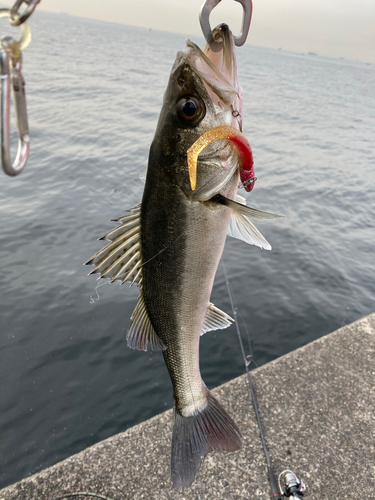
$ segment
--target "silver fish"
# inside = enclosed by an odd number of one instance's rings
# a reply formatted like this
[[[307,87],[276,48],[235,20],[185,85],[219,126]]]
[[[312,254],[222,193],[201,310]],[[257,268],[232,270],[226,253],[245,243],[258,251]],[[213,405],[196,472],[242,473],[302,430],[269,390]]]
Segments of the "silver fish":
[[[151,349],[162,351],[173,384],[175,420],[172,440],[171,469],[172,481],[176,490],[184,489],[192,483],[204,457],[212,450],[236,451],[241,447],[240,431],[232,419],[203,383],[199,367],[199,337],[207,331],[229,327],[233,319],[209,302],[213,283],[227,234],[267,249],[272,248],[247,217],[265,219],[276,217],[246,206],[244,199],[237,197],[240,166],[236,147],[227,140],[217,140],[206,147],[198,159],[196,187],[192,189],[186,154],[188,150],[202,134],[216,127],[229,126],[242,131],[242,90],[238,82],[233,36],[226,25],[221,25],[214,34],[223,40],[223,51],[214,54],[207,45],[204,53],[189,39],[185,49],[177,54],[171,73],[154,139],[151,145],[145,187],[142,202],[127,215],[116,219],[121,224],[102,237],[111,242],[86,263],[96,265],[92,272],[124,282],[136,283],[140,288],[139,301],[132,316],[127,336],[128,347],[146,351],[149,342]]]

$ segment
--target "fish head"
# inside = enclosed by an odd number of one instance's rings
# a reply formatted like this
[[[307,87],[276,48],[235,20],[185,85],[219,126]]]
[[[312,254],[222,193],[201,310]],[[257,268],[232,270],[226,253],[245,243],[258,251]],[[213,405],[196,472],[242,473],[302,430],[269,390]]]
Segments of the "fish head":
[[[189,178],[187,151],[204,133],[216,127],[229,126],[242,131],[242,90],[238,82],[234,37],[226,25],[221,25],[212,32],[217,40],[222,39],[222,51],[215,53],[207,45],[204,51],[188,39],[185,50],[179,52],[173,66],[164,98],[157,129],[150,153],[150,168],[154,159],[155,167],[162,170],[177,184],[189,199],[203,201],[207,200],[219,192],[226,195],[237,189],[239,173],[239,161],[237,148],[229,140],[218,140],[208,145],[201,153],[198,159],[196,188],[192,189]]]

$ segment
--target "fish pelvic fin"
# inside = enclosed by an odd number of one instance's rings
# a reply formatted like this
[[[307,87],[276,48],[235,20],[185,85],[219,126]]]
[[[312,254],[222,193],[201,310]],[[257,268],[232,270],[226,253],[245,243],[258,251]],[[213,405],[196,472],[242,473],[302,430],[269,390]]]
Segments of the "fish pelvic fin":
[[[230,452],[236,451],[241,448],[241,434],[236,424],[207,388],[207,404],[204,409],[193,415],[185,417],[180,414],[175,410],[175,419],[172,438],[171,463],[171,476],[173,485],[176,491],[181,491],[190,486],[204,459],[208,453],[214,450],[224,450]]]
[[[127,346],[134,349],[147,351],[148,343],[150,346],[153,351],[163,350],[167,349],[165,345],[157,335],[153,327],[147,311],[142,292],[141,290],[138,303],[131,317],[127,335]]]
[[[229,327],[234,320],[227,314],[216,307],[210,302],[207,312],[202,329],[201,334],[202,335],[207,332],[213,330],[223,329]]]
[[[142,264],[140,243],[141,237],[141,221],[140,219],[141,205],[129,210],[130,214],[113,220],[120,222],[120,225],[105,234],[99,239],[109,241],[109,243],[86,262],[86,264],[96,266],[89,274],[100,274],[100,278],[110,278],[112,282],[119,280],[123,283],[128,282],[139,285],[142,278]]]
[[[263,249],[269,250],[273,249],[269,243],[259,231],[245,216],[240,213],[233,211],[227,233],[230,236],[236,238],[245,242],[249,244],[257,246]]]

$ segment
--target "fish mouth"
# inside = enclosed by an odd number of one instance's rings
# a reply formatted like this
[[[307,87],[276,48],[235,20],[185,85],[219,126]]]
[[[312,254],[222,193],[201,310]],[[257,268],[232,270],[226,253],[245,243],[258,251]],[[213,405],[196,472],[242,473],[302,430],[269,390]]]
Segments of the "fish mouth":
[[[192,69],[202,82],[212,103],[213,107],[218,118],[226,125],[236,128],[242,132],[242,108],[243,92],[238,80],[236,52],[234,38],[229,28],[225,23],[216,27],[213,31],[214,40],[222,42],[222,49],[218,52],[213,52],[207,44],[203,52],[194,42],[188,39],[186,43],[187,47],[183,51]]]

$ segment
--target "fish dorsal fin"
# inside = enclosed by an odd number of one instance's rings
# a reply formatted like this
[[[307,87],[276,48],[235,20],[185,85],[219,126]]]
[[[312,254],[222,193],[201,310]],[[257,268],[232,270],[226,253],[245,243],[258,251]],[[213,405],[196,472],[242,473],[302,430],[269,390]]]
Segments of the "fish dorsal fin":
[[[141,290],[138,303],[131,317],[127,335],[127,344],[130,348],[134,349],[147,351],[148,342],[153,351],[164,350],[167,348],[157,335],[153,327],[147,311],[142,292]]]
[[[101,238],[111,242],[98,252],[85,263],[96,266],[89,274],[99,274],[103,278],[111,278],[111,283],[118,279],[123,283],[127,282],[139,284],[142,277],[142,267],[140,241],[141,241],[141,221],[140,217],[141,211],[141,205],[129,210],[130,214],[113,220],[120,222],[120,225],[107,233]]]
[[[232,237],[242,240],[249,244],[255,245],[259,247],[267,250],[271,250],[272,248],[268,242],[253,224],[243,215],[239,213],[233,211],[230,221],[227,234]]]
[[[207,332],[213,330],[223,329],[229,327],[234,320],[227,314],[216,307],[210,302],[207,312],[203,326],[201,334],[202,335]]]

